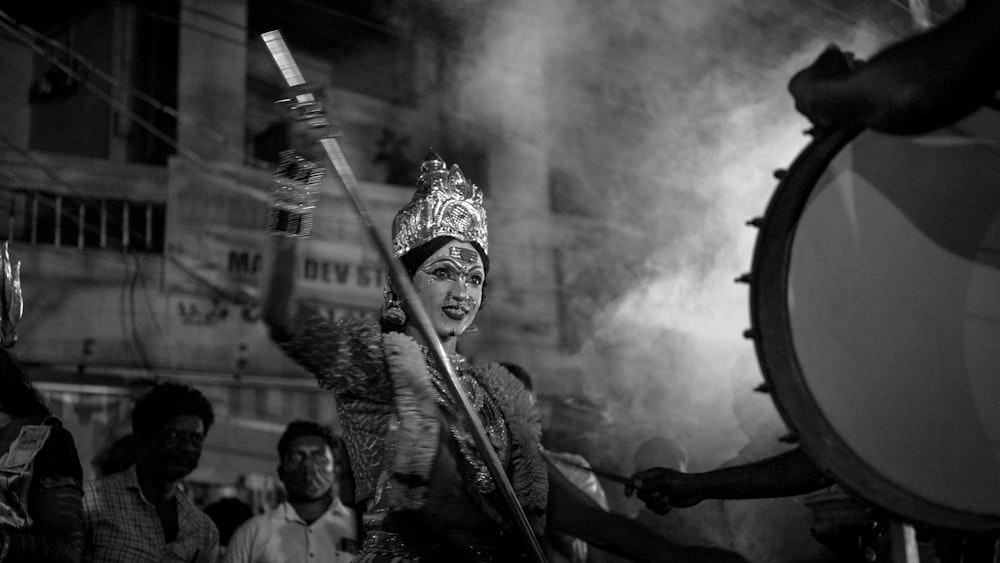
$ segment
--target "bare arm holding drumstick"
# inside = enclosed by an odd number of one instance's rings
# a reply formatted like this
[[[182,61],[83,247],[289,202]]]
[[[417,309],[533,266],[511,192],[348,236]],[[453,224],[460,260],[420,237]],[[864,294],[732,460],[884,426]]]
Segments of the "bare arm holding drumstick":
[[[702,473],[686,473],[667,468],[654,467],[638,472],[632,479],[642,484],[638,490],[626,486],[626,495],[635,491],[639,499],[645,502],[648,508],[659,514],[664,514],[674,507],[691,507],[705,499],[738,499],[769,498],[800,495],[826,487],[834,483],[800,449],[796,448],[778,455],[743,465],[722,468]]]
[[[858,125],[893,134],[918,134],[949,124],[969,114],[991,99],[1000,85],[1000,3],[995,0],[966,0],[966,5],[938,27],[887,47],[864,64],[832,44],[808,67],[798,72],[790,81],[789,88],[798,110],[819,128]]]

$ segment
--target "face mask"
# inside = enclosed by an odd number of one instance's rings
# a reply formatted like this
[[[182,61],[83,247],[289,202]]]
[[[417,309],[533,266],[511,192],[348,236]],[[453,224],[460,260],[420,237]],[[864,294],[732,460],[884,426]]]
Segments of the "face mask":
[[[320,467],[312,463],[306,462],[284,471],[283,481],[291,499],[300,500],[316,500],[325,496],[330,492],[334,478],[333,472],[326,468]]]

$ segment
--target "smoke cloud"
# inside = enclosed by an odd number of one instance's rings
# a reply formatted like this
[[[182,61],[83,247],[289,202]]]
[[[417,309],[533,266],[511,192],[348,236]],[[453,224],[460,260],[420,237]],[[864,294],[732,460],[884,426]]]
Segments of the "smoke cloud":
[[[604,404],[610,423],[580,435],[578,421],[567,415],[558,446],[584,454],[595,466],[625,474],[658,464],[698,471],[761,459],[791,446],[778,441],[787,431],[770,397],[753,391],[763,380],[752,343],[742,337],[750,322],[748,288],[733,280],[750,269],[757,231],[744,223],[762,214],[777,184],[773,171],[787,167],[808,143],[808,122],[795,111],[787,81],[832,42],[864,59],[891,41],[913,32],[909,13],[901,3],[865,1],[635,0],[525,0],[506,2],[447,2],[442,8],[468,33],[446,79],[456,113],[490,137],[491,149],[516,144],[515,154],[545,155],[548,178],[511,178],[493,198],[493,206],[518,197],[528,210],[546,202],[559,215],[584,218],[604,227],[558,244],[560,283],[552,297],[568,310],[561,329],[575,337],[563,367],[534,373],[536,389],[582,394]],[[753,504],[706,503],[670,515],[688,530],[699,530],[709,544],[737,550],[753,561],[822,556],[822,549],[808,533],[810,514],[800,498]],[[607,487],[613,510],[635,515],[639,505],[623,497],[619,487]],[[682,543],[702,541],[687,535]]]
[[[452,16],[477,33],[466,38],[449,77],[458,110],[484,131],[510,133],[504,142],[531,144],[548,158],[551,203],[557,212],[602,222],[605,236],[578,241],[567,250],[567,295],[558,296],[574,306],[581,337],[569,361],[579,389],[605,402],[615,422],[594,438],[590,454],[595,464],[632,472],[631,456],[642,440],[666,436],[685,452],[688,470],[705,470],[730,460],[755,440],[781,447],[776,438],[785,431],[771,400],[751,391],[762,380],[751,343],[741,336],[749,324],[748,291],[733,279],[749,270],[756,232],[744,222],[762,213],[777,183],[772,171],[788,166],[809,140],[803,133],[809,124],[795,111],[785,86],[794,72],[810,63],[829,42],[865,57],[905,29],[908,15],[897,6],[870,6],[865,2],[636,1],[528,0],[518,2],[447,4]]]

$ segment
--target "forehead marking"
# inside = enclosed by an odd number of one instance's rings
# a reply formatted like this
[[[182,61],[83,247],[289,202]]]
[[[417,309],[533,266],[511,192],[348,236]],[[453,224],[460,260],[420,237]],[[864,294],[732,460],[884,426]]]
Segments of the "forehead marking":
[[[475,264],[479,262],[479,254],[474,250],[456,246],[451,246],[449,249],[449,256],[462,261]]]

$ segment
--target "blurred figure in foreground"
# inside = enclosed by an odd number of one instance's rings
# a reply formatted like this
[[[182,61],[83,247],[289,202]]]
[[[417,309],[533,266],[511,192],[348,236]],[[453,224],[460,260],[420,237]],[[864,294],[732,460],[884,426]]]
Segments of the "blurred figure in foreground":
[[[23,372],[6,350],[0,349],[0,473],[0,562],[74,563],[79,561],[83,545],[83,528],[81,522],[81,493],[82,469],[72,436],[52,414]],[[11,267],[6,241],[0,251],[0,268],[3,274],[0,290],[0,342],[5,347],[11,347],[16,340],[14,328],[21,315],[19,264]]]

